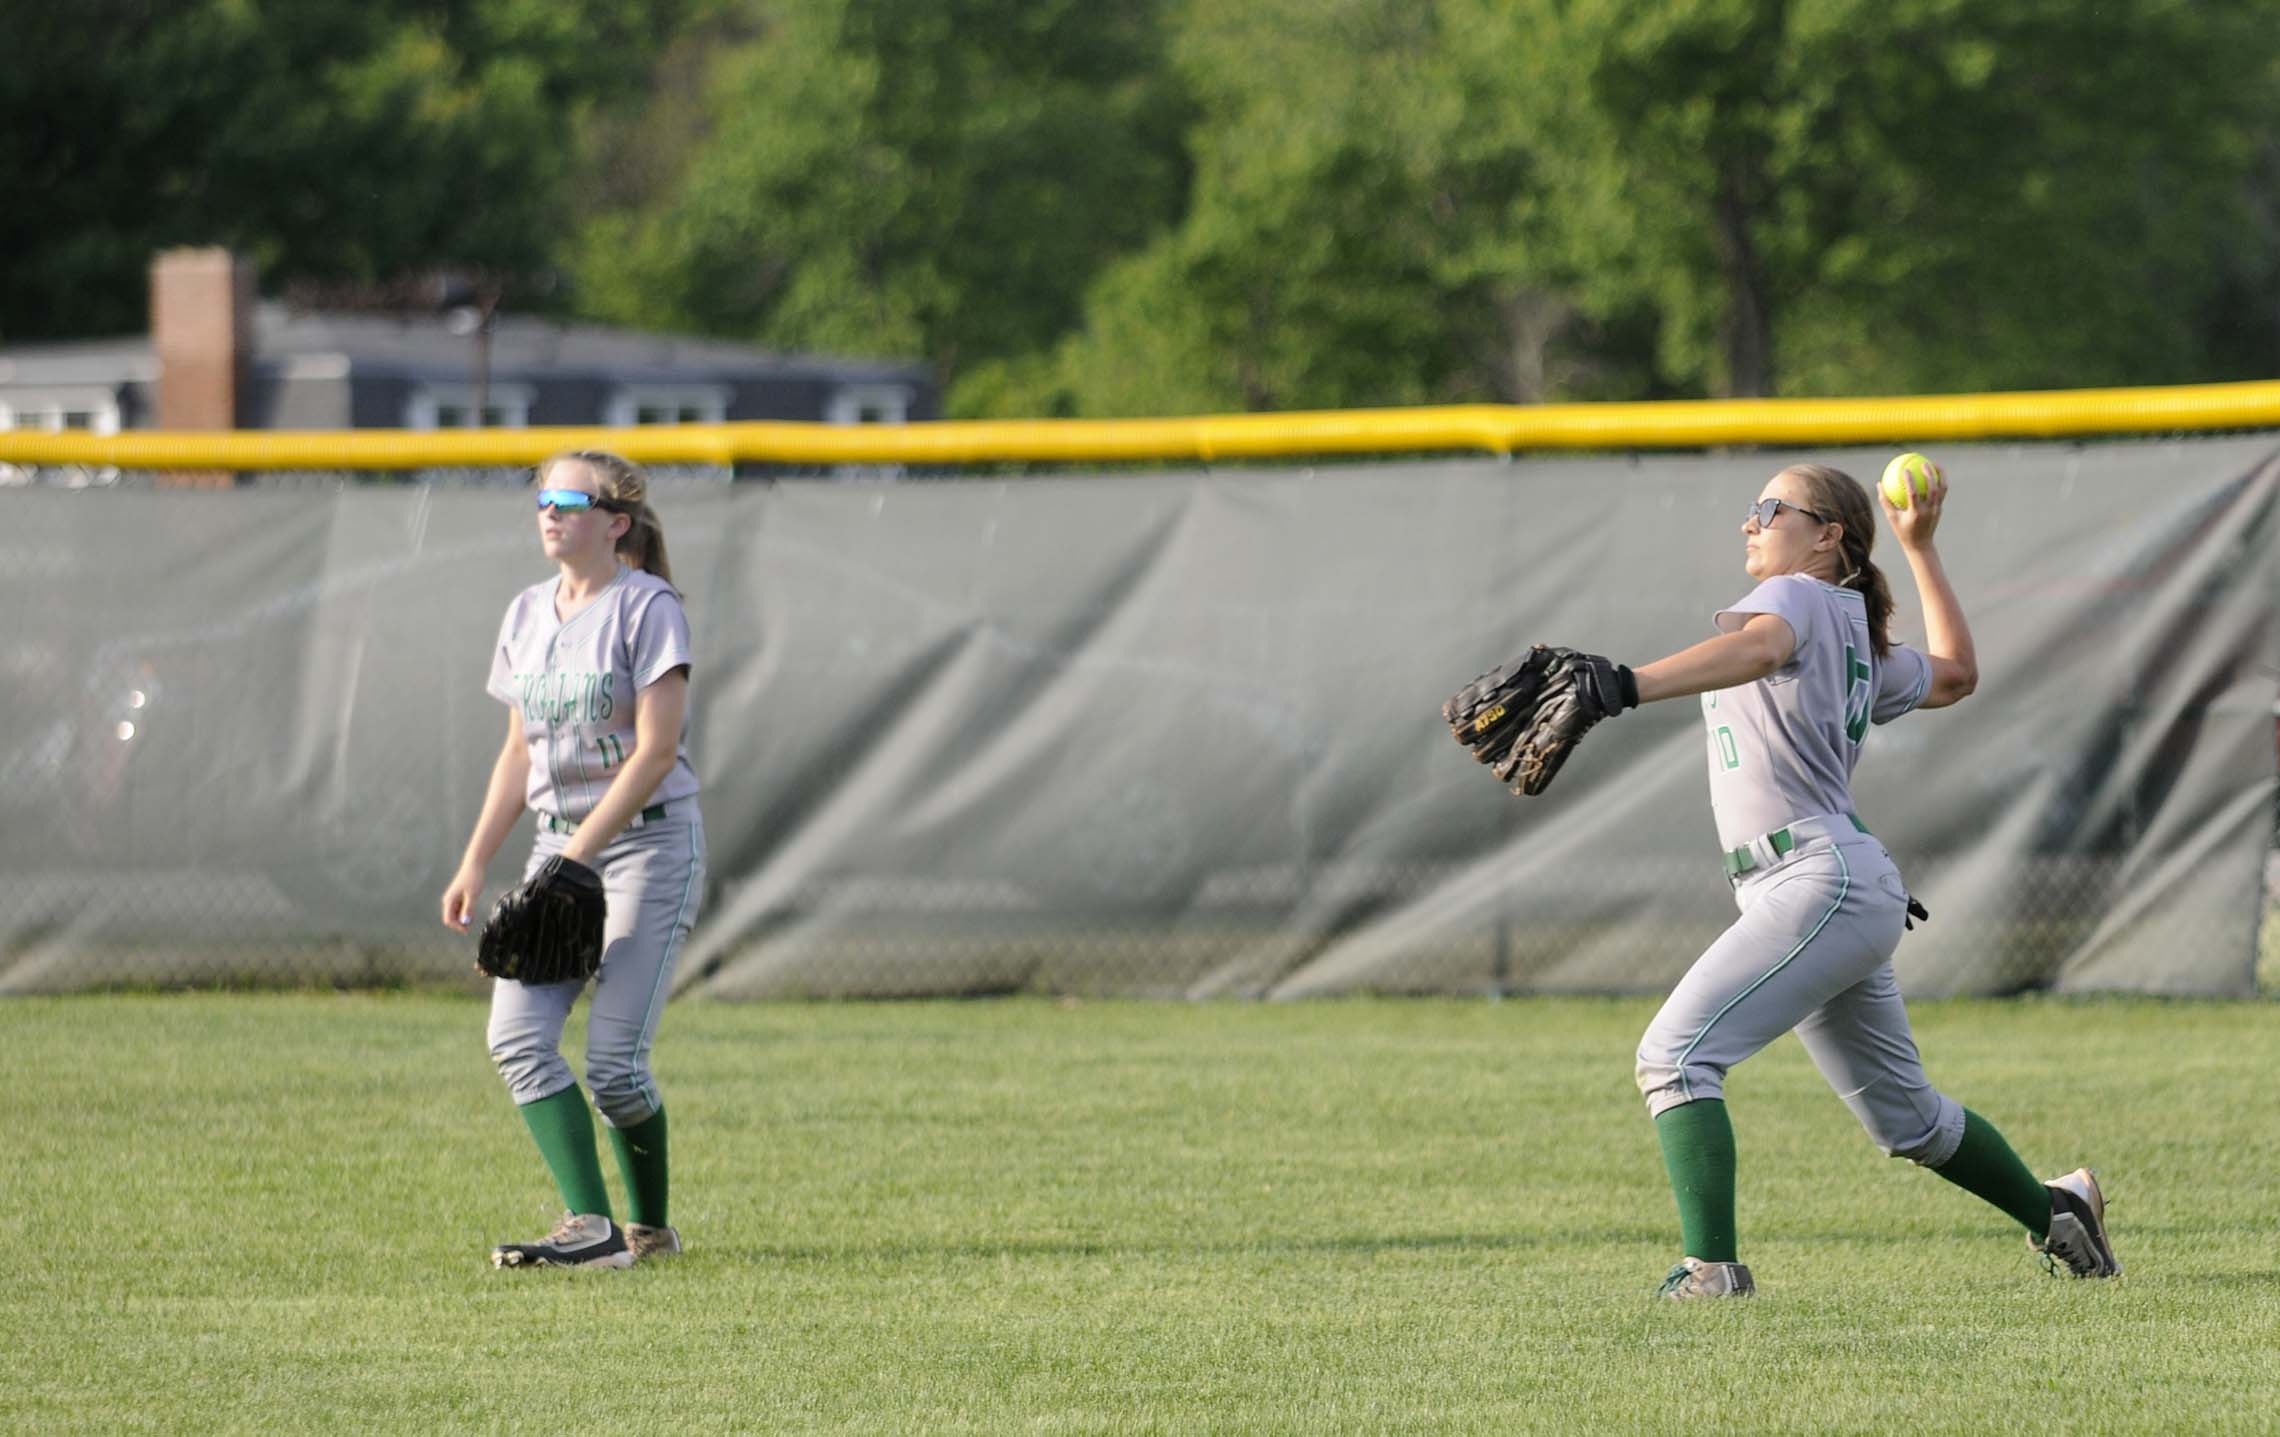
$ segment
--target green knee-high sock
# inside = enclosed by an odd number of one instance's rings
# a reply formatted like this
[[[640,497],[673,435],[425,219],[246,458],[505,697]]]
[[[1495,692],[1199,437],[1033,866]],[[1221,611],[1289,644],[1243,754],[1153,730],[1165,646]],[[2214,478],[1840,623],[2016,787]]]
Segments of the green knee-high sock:
[[[575,1213],[613,1216],[598,1156],[591,1113],[582,1090],[575,1085],[519,1108],[559,1188],[566,1208]]]
[[[1680,1216],[1685,1254],[1706,1262],[1733,1262],[1737,1260],[1735,1143],[1729,1117],[1723,1100],[1703,1099],[1665,1110],[1656,1119],[1657,1134]]]
[[[668,1131],[665,1111],[660,1107],[649,1118],[629,1128],[610,1127],[609,1133],[628,1192],[630,1222],[647,1226],[665,1227],[668,1222]]]
[[[2047,1237],[2051,1213],[2051,1192],[2025,1165],[1994,1126],[1975,1113],[1966,1108],[1964,1133],[1956,1152],[1946,1163],[1932,1170],[1942,1178],[1979,1197],[2013,1217],[2038,1239]]]

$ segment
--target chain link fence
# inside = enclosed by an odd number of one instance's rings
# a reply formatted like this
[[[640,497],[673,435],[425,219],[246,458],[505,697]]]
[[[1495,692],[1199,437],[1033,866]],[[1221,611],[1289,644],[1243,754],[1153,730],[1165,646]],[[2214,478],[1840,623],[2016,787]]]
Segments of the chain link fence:
[[[1432,711],[1454,685],[1537,637],[1643,658],[1700,638],[1708,612],[1746,589],[1733,536],[1744,501],[1786,456],[1733,455],[1045,476],[660,473],[656,495],[699,639],[692,751],[704,787],[711,883],[678,986],[722,997],[1054,993],[1269,997],[1344,992],[1651,992],[1666,988],[1730,918],[1701,779],[1701,728],[1690,704],[1659,705],[1604,728],[1545,800],[1512,800],[1450,746]],[[171,491],[144,473],[14,470],[0,496],[0,993],[124,986],[469,983],[471,943],[436,920],[500,738],[482,675],[505,600],[548,572],[529,531],[524,470],[266,475],[226,493]],[[1979,628],[1986,681],[1972,705],[1879,730],[1858,779],[1861,809],[1937,916],[1902,946],[1902,976],[1913,992],[2003,992],[2042,987],[2237,993],[2277,967],[2271,440],[2253,436],[2195,443],[1999,448],[1944,456],[1982,508],[1943,546]],[[492,868],[493,891],[519,870],[527,823]]]

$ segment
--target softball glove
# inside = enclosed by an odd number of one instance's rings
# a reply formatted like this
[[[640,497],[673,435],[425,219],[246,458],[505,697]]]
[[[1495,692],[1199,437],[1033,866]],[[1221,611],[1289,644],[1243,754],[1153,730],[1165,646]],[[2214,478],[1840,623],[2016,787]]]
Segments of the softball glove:
[[[1539,795],[1548,787],[1576,746],[1595,724],[1640,702],[1632,670],[1600,656],[1537,644],[1518,660],[1478,677],[1442,706],[1454,738],[1518,794]]]
[[[606,900],[601,878],[591,867],[557,855],[544,861],[529,878],[499,898],[483,928],[476,963],[484,973],[533,985],[588,980],[598,969],[602,959]]]

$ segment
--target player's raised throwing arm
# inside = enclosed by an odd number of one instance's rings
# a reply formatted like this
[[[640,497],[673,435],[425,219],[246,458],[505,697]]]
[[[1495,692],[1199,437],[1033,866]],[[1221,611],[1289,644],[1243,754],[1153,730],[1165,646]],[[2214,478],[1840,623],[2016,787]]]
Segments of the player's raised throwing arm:
[[[490,776],[484,803],[458,869],[442,900],[442,920],[446,926],[467,932],[489,863],[524,810],[530,760],[520,710],[509,706],[506,738]]]
[[[1927,631],[1926,653],[1932,668],[1931,686],[1918,708],[1938,708],[1954,704],[1974,691],[1978,676],[1975,647],[1965,616],[1932,540],[1948,490],[1943,475],[1905,509],[1896,507],[1880,485],[1876,496],[1909,563],[1924,613]]]

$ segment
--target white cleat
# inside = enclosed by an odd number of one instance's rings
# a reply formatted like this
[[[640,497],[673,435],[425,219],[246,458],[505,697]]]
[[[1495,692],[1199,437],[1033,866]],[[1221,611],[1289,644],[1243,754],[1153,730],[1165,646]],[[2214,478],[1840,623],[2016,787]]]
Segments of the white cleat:
[[[2114,1253],[2106,1232],[2105,1201],[2095,1173],[2085,1167],[2044,1184],[2052,1194],[2052,1215],[2048,1237],[2040,1242],[2030,1233],[2027,1238],[2029,1248],[2044,1258],[2046,1269],[2056,1276],[2063,1265],[2068,1275],[2078,1278],[2106,1278],[2121,1275],[2122,1267]]]
[[[625,1232],[604,1215],[566,1213],[548,1237],[536,1243],[499,1245],[492,1250],[491,1259],[496,1268],[515,1268],[532,1266],[628,1268],[636,1261]]]

